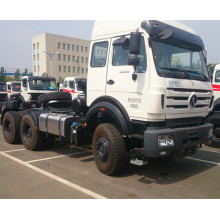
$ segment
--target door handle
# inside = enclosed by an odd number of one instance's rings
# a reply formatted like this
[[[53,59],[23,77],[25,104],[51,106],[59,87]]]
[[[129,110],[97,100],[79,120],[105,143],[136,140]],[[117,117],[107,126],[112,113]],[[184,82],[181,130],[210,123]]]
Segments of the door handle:
[[[109,80],[108,79],[107,84],[112,85],[116,82],[113,80]]]

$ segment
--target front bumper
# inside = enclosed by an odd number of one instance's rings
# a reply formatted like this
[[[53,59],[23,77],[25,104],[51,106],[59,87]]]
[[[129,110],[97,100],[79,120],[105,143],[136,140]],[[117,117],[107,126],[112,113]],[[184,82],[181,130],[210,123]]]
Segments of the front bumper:
[[[193,154],[193,150],[196,152],[198,146],[205,143],[207,140],[208,133],[210,129],[214,126],[210,123],[206,123],[206,124],[195,126],[189,127],[177,128],[151,129],[148,128],[144,133],[144,156],[147,157],[155,158],[167,156],[181,155],[182,153],[183,157],[187,152],[192,152]],[[173,137],[174,145],[170,146],[167,146],[163,147],[158,145],[158,137],[161,136],[167,136],[165,135]]]

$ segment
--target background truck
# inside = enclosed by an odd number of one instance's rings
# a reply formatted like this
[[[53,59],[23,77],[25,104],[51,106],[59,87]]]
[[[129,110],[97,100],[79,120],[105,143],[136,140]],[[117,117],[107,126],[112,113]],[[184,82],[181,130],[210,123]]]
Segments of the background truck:
[[[207,122],[209,122],[213,124],[213,138],[210,140],[206,142],[206,145],[213,147],[220,148],[220,64],[219,64],[215,66],[213,74],[212,79],[211,79],[214,97],[213,100],[213,110],[212,110],[207,118]]]
[[[85,80],[85,79],[78,77],[66,77],[64,80],[62,87],[60,90],[61,91],[65,92],[69,92],[71,94],[72,98],[72,100],[73,100],[79,96],[84,97],[85,97],[85,95],[81,89],[79,88],[78,83],[81,80]]]
[[[6,82],[7,94],[7,99],[10,99],[12,94],[20,92],[21,88],[21,82],[18,82],[14,81],[16,82]]]
[[[69,139],[72,144],[81,145],[91,142],[95,162],[98,169],[106,175],[113,175],[120,172],[126,165],[128,155],[132,156],[130,163],[140,166],[146,164],[149,158],[177,158],[195,154],[198,148],[212,137],[213,125],[204,121],[212,107],[212,89],[206,66],[206,60],[203,53],[204,45],[200,37],[191,29],[177,22],[165,21],[143,21],[129,21],[95,22],[92,37],[87,81],[79,79],[78,86],[87,95],[83,98],[78,97],[72,101],[71,94],[63,92],[56,92],[39,96],[37,102],[43,106],[39,109],[32,109],[25,111],[4,111],[1,120],[4,138],[9,143],[15,143],[21,139],[25,147],[30,150],[35,150],[48,145],[44,142],[56,137]],[[61,104],[52,106],[49,104],[56,102]]]
[[[40,107],[38,103],[38,97],[43,94],[48,93],[53,91],[57,91],[56,79],[54,78],[43,77],[35,76],[24,76],[23,78],[22,76],[20,91],[14,92],[10,97],[6,103],[6,107],[10,109],[19,109],[24,110],[29,108]]]
[[[5,101],[7,98],[7,93],[6,82],[0,82],[0,114],[2,111],[2,106]]]

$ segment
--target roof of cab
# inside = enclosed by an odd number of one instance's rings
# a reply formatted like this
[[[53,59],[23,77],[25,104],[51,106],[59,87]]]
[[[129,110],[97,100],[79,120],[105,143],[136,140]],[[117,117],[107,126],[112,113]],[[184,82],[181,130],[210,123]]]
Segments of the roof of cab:
[[[130,32],[135,31],[139,28],[141,28],[141,23],[147,20],[120,20],[122,21],[113,20],[109,21],[105,20],[97,20],[99,21],[95,21],[95,22],[92,35],[92,40],[95,40],[107,38],[114,36],[119,36],[130,33]],[[165,21],[160,21],[164,23],[183,30],[189,32],[193,34],[196,32],[189,27],[179,22],[175,21],[167,21],[163,20]]]

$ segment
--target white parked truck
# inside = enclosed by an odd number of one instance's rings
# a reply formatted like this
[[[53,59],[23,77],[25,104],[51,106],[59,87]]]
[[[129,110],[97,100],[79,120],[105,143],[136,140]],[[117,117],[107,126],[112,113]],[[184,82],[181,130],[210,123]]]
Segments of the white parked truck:
[[[71,94],[72,98],[72,100],[78,97],[78,96],[85,97],[84,91],[81,90],[78,85],[78,81],[79,81],[84,78],[78,77],[66,77],[64,80],[62,87],[61,89],[60,87],[60,91],[67,92],[69,92]]]
[[[22,110],[35,107],[40,107],[38,104],[38,97],[43,94],[55,91],[57,91],[57,87],[56,80],[55,78],[42,77],[38,76],[23,76],[21,82],[21,86],[20,91],[18,91],[10,96],[12,100],[9,100],[10,104],[8,105],[12,106],[13,105],[16,109],[20,109]]]
[[[21,88],[21,82],[14,81],[16,82],[6,82],[7,94],[7,99],[10,99],[12,94],[20,92]]]
[[[0,102],[5,101],[7,98],[7,93],[6,82],[0,82]]]
[[[207,118],[207,122],[209,122],[213,124],[213,135],[212,139],[206,142],[206,145],[213,147],[220,148],[220,64],[217,64],[214,69],[214,70],[211,82],[212,82],[212,86],[214,98],[213,101],[213,110],[212,110]]]
[[[128,152],[131,156],[131,164],[142,165],[146,164],[148,158],[174,158],[183,157],[194,154],[200,146],[212,137],[213,125],[204,121],[212,107],[211,101],[213,93],[203,51],[204,45],[200,37],[191,29],[177,22],[168,21],[144,20],[142,21],[111,21],[95,22],[91,43],[91,48],[89,60],[88,79],[79,81],[79,87],[86,92],[85,98],[72,99],[69,93],[59,92],[39,96],[38,103],[47,106],[45,103],[53,101],[61,104],[59,107],[28,110],[25,114],[7,110],[2,116],[2,125],[4,138],[9,143],[16,143],[20,138],[25,147],[30,150],[36,150],[43,146],[50,136],[70,139],[73,144],[82,145],[87,141],[92,143],[94,159],[98,169],[106,175],[112,175],[121,171],[126,164]],[[63,108],[61,103],[68,103],[69,100],[70,105],[65,104]]]

